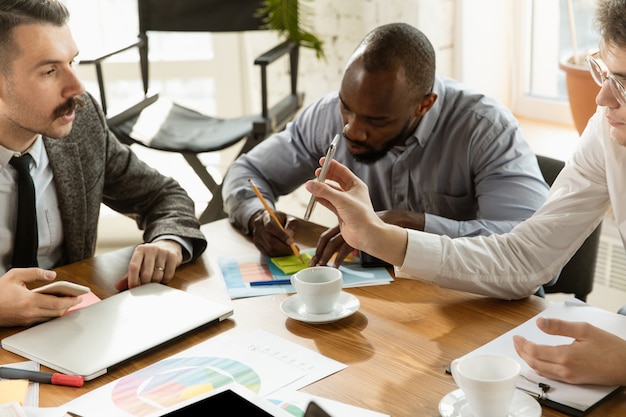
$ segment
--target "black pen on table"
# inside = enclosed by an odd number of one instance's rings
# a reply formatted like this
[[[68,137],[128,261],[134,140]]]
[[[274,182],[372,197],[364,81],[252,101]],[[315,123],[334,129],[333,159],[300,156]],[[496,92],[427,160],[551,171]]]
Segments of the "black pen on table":
[[[247,179],[252,188],[255,193],[263,205],[270,215],[273,220],[277,223],[281,230],[285,231],[285,230],[282,224],[259,190],[258,188],[252,180],[253,179]],[[297,256],[301,262],[303,262],[302,258],[298,249],[294,242],[290,246],[295,256]]]
[[[68,375],[57,373],[50,373],[28,370],[0,366],[0,378],[7,379],[24,379],[35,382],[74,387],[82,387],[84,383],[84,378],[81,376]]]

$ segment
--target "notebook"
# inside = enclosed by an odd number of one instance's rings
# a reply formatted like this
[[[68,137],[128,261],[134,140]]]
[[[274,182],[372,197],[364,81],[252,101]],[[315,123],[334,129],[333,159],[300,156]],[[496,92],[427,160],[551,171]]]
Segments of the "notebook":
[[[232,308],[162,284],[150,283],[117,294],[94,304],[4,338],[1,342],[3,348],[65,374],[82,376],[87,380],[103,375],[108,369],[144,352],[200,327],[219,322],[234,314]]]
[[[496,338],[468,354],[487,353],[495,353],[507,355],[519,361],[522,366],[522,377],[518,379],[517,387],[530,394],[538,400],[540,404],[557,410],[571,416],[578,417],[583,416],[605,398],[616,392],[621,387],[615,386],[576,385],[541,377],[535,373],[515,351],[512,339],[512,335],[519,334],[536,343],[548,345],[562,345],[571,343],[572,339],[568,337],[551,335],[542,332],[535,324],[537,317],[547,317],[556,318],[568,321],[584,321],[614,334],[622,338],[626,338],[626,316],[610,312],[587,304],[575,298],[569,298],[561,302],[551,304],[547,309],[506,333]]]

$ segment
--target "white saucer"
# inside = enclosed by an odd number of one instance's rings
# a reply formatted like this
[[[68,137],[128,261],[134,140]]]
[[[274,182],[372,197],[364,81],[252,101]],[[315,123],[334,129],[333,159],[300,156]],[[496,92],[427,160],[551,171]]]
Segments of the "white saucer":
[[[442,417],[473,417],[467,405],[465,395],[461,389],[457,389],[443,397],[439,404],[439,412]],[[522,391],[516,389],[508,416],[511,417],[541,417],[541,406],[533,397]]]
[[[334,322],[349,316],[356,312],[360,306],[360,301],[353,295],[345,292],[341,292],[336,305],[334,311],[324,314],[312,314],[306,312],[303,302],[297,294],[290,296],[281,303],[280,307],[282,312],[289,317],[293,319],[308,323],[322,324]]]

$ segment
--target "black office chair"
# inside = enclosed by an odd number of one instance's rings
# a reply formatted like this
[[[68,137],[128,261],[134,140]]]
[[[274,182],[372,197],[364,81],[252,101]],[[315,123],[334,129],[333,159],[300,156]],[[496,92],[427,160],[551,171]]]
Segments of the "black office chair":
[[[557,281],[551,285],[544,285],[543,290],[547,293],[563,293],[574,294],[575,297],[585,302],[588,295],[592,291],[593,287],[596,261],[602,222],[597,227],[562,269]],[[543,176],[546,182],[551,186],[565,164],[563,161],[540,155],[537,155],[538,163]]]
[[[221,186],[207,170],[199,158],[198,154],[223,150],[245,139],[239,154],[245,153],[273,132],[280,130],[293,118],[303,104],[303,94],[297,91],[297,82],[299,58],[299,45],[290,41],[284,41],[256,58],[254,64],[259,65],[261,74],[261,113],[226,119],[211,117],[172,102],[156,94],[149,93],[149,31],[198,32],[237,32],[263,30],[263,21],[257,16],[262,0],[138,0],[139,30],[138,41],[117,51],[89,60],[82,60],[81,64],[95,65],[102,106],[107,116],[109,126],[123,143],[136,144],[163,151],[181,153],[211,193],[213,197],[199,219],[202,224],[225,217],[221,192]],[[140,102],[115,115],[108,114],[107,101],[102,65],[107,58],[133,48],[138,48],[144,97]],[[289,54],[290,93],[270,107],[268,95],[268,65]],[[149,117],[149,127],[160,126],[157,132],[147,129],[142,132],[137,122],[142,114]]]

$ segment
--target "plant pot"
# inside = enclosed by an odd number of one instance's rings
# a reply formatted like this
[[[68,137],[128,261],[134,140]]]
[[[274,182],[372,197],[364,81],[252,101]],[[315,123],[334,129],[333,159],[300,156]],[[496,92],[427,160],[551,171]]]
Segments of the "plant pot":
[[[600,90],[600,88],[593,79],[590,73],[583,55],[579,60],[580,64],[574,64],[573,56],[559,63],[559,68],[566,73],[566,83],[570,106],[572,115],[576,129],[581,135],[589,119],[595,112],[597,106],[595,100]]]

